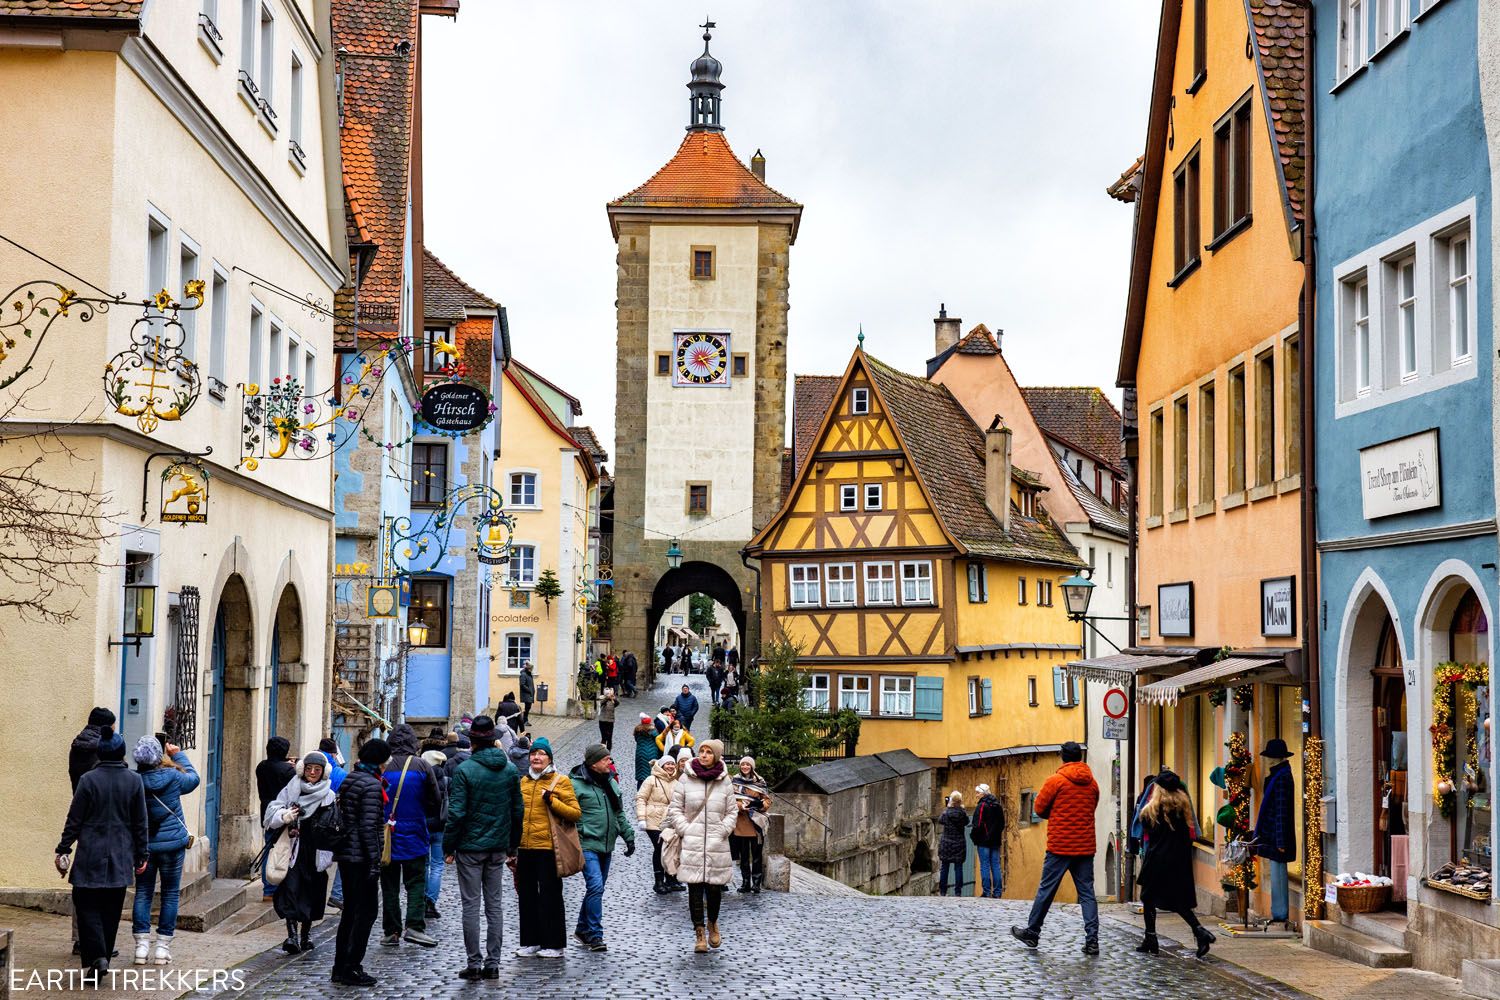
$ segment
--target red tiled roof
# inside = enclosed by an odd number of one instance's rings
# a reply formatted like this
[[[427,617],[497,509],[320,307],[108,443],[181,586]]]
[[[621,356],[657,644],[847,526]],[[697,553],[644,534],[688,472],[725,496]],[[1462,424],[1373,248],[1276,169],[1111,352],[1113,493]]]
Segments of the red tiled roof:
[[[138,21],[145,0],[0,0],[0,17],[25,16],[51,18]]]
[[[339,0],[332,5],[332,33],[344,79],[341,150],[346,191],[367,238],[379,247],[360,290],[361,326],[397,329],[401,299],[414,82],[414,59],[391,58],[399,42],[417,43],[418,5],[411,0]],[[335,331],[340,342],[347,342],[351,332],[346,327]]]
[[[1263,86],[1264,105],[1269,127],[1276,137],[1276,155],[1289,231],[1304,220],[1305,182],[1304,52],[1307,41],[1307,12],[1304,7],[1289,0],[1246,0],[1246,7],[1256,43],[1256,62]]]
[[[590,426],[574,426],[570,429],[573,437],[593,458],[596,463],[601,465],[608,461],[608,454]]]
[[[825,415],[833,403],[842,380],[841,376],[797,375],[794,380],[793,399],[793,435],[792,450],[793,474],[800,470],[814,446]]]
[[[1142,171],[1144,160],[1144,155],[1137,157],[1135,161],[1113,182],[1106,189],[1106,193],[1116,200],[1127,203],[1132,203],[1136,200],[1137,188],[1134,183],[1135,179]]]
[[[980,323],[969,332],[955,347],[957,353],[970,355],[991,356],[1000,354],[1001,350],[995,337],[984,324]]]
[[[465,318],[469,309],[494,309],[498,307],[495,301],[467,284],[429,250],[424,247],[423,276],[423,287],[425,319],[459,320]]]
[[[1023,387],[1021,391],[1038,425],[1044,433],[1092,456],[1118,470],[1122,466],[1121,415],[1101,389],[1094,387]]]
[[[722,132],[707,130],[689,132],[674,156],[646,182],[627,194],[609,203],[611,207],[680,208],[744,208],[767,207],[801,209],[799,204],[771,188],[758,178],[735,156]]]

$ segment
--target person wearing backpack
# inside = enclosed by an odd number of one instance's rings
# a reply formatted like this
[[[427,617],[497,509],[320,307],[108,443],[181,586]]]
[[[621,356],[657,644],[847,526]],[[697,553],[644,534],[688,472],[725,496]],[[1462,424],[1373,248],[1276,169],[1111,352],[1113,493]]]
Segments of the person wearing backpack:
[[[154,735],[141,736],[132,753],[145,790],[148,819],[148,861],[145,871],[136,877],[135,894],[132,912],[133,935],[135,940],[134,965],[168,965],[171,961],[171,947],[177,921],[184,856],[193,839],[186,825],[179,797],[196,789],[200,781],[186,754],[170,741],[164,750]],[[158,875],[161,883],[161,902],[155,950],[152,955],[151,911]]]
[[[970,838],[976,847],[980,871],[981,893],[982,898],[1001,898],[1003,889],[1003,877],[1001,868],[1000,853],[1006,822],[1002,805],[993,794],[989,785],[981,783],[975,790],[980,796],[972,818]]]

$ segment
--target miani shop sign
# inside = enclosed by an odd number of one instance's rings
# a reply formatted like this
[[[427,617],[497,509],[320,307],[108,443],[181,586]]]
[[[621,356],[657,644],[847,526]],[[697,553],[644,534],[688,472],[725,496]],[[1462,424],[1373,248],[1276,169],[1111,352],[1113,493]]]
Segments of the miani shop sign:
[[[1360,451],[1361,492],[1364,518],[1371,520],[1397,514],[1439,507],[1441,500],[1438,429],[1428,430],[1365,448]]]

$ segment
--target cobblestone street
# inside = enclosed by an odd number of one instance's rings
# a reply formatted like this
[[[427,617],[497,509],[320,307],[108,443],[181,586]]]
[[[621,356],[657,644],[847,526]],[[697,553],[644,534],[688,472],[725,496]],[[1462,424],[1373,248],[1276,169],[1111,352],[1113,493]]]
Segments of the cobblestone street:
[[[721,924],[726,943],[718,953],[695,956],[685,893],[661,897],[652,894],[649,845],[642,834],[638,852],[627,860],[617,849],[605,898],[606,954],[594,954],[573,946],[564,960],[507,959],[500,980],[470,984],[456,978],[464,961],[456,883],[445,877],[440,919],[428,925],[441,944],[429,950],[403,942],[399,949],[380,946],[378,921],[365,968],[381,982],[366,995],[407,999],[474,996],[493,989],[521,998],[635,998],[654,1000],[667,996],[825,998],[1040,997],[1179,998],[1296,996],[1292,991],[1252,984],[1181,953],[1153,959],[1134,953],[1135,933],[1109,920],[1102,925],[1100,958],[1081,955],[1082,933],[1076,906],[1055,906],[1040,949],[1030,953],[1009,937],[1008,926],[1025,918],[1026,902],[946,898],[854,898],[780,894],[726,895]],[[331,935],[312,954],[299,956],[250,986],[246,997],[307,998],[365,992],[330,985]],[[634,789],[631,729],[637,712],[660,707],[681,682],[662,678],[652,693],[621,705],[613,749],[628,792]],[[579,724],[555,744],[559,766],[570,769],[599,734],[592,722]],[[564,883],[570,931],[584,887],[580,877]],[[505,936],[508,954],[517,942],[514,896],[507,892]],[[704,707],[694,727],[707,733],[707,687],[700,675],[690,680]]]

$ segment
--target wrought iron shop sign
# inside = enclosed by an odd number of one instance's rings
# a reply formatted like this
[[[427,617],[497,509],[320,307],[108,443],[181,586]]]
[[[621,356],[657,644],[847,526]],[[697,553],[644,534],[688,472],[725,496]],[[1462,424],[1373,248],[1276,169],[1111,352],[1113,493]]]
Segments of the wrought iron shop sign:
[[[119,353],[105,366],[103,379],[106,398],[113,409],[122,416],[134,417],[141,433],[152,434],[162,421],[173,422],[180,420],[195,404],[201,392],[201,379],[197,365],[183,352],[186,334],[178,316],[185,307],[164,289],[143,305],[143,315],[132,324],[129,347]],[[191,311],[203,305],[204,282],[199,278],[185,284],[185,297],[194,301]]]
[[[198,524],[207,523],[210,474],[205,465],[197,459],[187,459],[172,463],[163,470],[161,478],[161,496],[160,523]]]
[[[477,386],[462,381],[447,381],[431,385],[421,397],[420,418],[426,429],[455,437],[481,430],[491,422],[497,409],[490,394]]]

